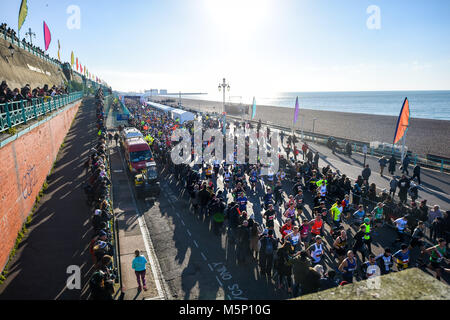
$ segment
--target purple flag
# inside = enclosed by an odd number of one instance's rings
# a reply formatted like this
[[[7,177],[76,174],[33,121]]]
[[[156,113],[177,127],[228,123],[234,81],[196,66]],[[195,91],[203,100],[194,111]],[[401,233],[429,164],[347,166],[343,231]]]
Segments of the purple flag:
[[[49,29],[47,25],[44,20],[43,27],[44,33],[45,51],[47,51],[51,42],[51,34]]]
[[[296,103],[294,117],[294,125],[297,122],[299,113],[299,107],[298,96],[296,99]]]

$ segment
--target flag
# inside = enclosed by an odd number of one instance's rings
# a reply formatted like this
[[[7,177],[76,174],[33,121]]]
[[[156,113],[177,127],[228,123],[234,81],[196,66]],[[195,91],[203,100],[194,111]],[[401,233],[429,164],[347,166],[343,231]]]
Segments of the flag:
[[[409,106],[409,102],[407,98],[405,98],[399,117],[397,122],[397,126],[395,131],[394,140],[393,144],[394,144],[401,140],[407,132],[409,124],[410,111]]]
[[[44,20],[43,24],[44,36],[45,47],[45,51],[47,51],[51,42],[51,34],[49,29],[47,25]]]
[[[254,119],[256,112],[256,103],[255,96],[253,100],[252,115],[252,120]]]
[[[60,55],[60,42],[58,38],[58,60],[60,61],[61,60]]]
[[[299,113],[299,107],[298,96],[296,99],[295,111],[294,116],[294,125],[297,122]]]
[[[28,9],[27,6],[27,0],[22,0],[19,13],[18,20],[18,30],[20,33],[20,30],[23,24],[24,23],[27,16]]]
[[[83,68],[81,64],[80,65],[80,73],[83,73]]]
[[[78,58],[76,58],[76,66],[77,72],[79,69],[79,67]]]
[[[72,50],[71,55],[71,68],[73,68],[74,62],[74,54]]]

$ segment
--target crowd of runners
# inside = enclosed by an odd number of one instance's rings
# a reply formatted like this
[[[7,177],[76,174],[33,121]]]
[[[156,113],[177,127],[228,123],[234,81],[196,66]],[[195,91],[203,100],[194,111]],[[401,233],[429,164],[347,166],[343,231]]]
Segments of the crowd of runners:
[[[369,179],[364,170],[355,182],[345,175],[329,166],[319,167],[319,153],[313,151],[308,144],[289,134],[280,132],[282,146],[279,151],[279,172],[261,176],[261,165],[239,164],[235,162],[216,161],[199,165],[176,165],[171,162],[171,151],[174,145],[171,138],[174,129],[184,128],[193,134],[193,121],[181,123],[172,119],[169,114],[145,107],[130,99],[127,104],[132,115],[129,125],[140,129],[151,147],[161,170],[181,181],[189,198],[191,212],[199,217],[201,221],[211,221],[211,231],[217,235],[226,234],[230,245],[235,248],[237,263],[245,265],[254,260],[258,261],[260,276],[275,283],[277,289],[286,291],[292,296],[310,293],[414,267],[430,271],[438,279],[448,272],[447,245],[450,223],[449,212],[444,212],[437,206],[429,208],[425,199],[419,203],[404,201],[405,186],[415,177],[408,178],[407,172],[396,182],[402,196],[395,200],[395,191],[379,190]],[[209,128],[220,128],[222,124],[218,119],[206,114],[199,115],[205,130]],[[231,126],[228,122],[227,127],[251,126],[251,124],[236,123]],[[257,124],[258,136],[262,130],[271,130]],[[380,244],[380,250],[375,255],[374,243]]]

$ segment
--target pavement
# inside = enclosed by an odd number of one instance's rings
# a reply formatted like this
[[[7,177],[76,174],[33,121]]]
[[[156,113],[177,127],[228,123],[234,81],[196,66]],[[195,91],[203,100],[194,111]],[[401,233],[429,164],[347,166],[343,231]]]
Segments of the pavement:
[[[95,109],[94,98],[86,98],[82,104],[73,124],[66,137],[65,146],[58,155],[55,165],[54,172],[48,179],[48,188],[45,193],[29,227],[29,231],[19,246],[16,255],[10,264],[8,277],[0,287],[0,300],[84,300],[88,298],[88,280],[92,271],[92,261],[88,248],[93,233],[91,227],[91,212],[85,201],[85,197],[82,187],[86,179],[83,164],[87,158],[90,148],[96,144]],[[70,290],[66,286],[66,281],[72,273],[67,272],[69,266],[79,267],[81,277],[80,281],[81,287]]]

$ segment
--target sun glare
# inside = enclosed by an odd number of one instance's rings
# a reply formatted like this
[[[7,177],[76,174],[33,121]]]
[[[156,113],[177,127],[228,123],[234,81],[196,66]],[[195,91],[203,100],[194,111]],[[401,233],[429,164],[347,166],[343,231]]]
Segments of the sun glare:
[[[256,30],[262,23],[267,16],[269,9],[271,0],[229,0],[225,1],[221,0],[204,0],[208,15],[214,24],[216,24],[224,31],[233,35],[237,35],[240,33],[247,33]]]

